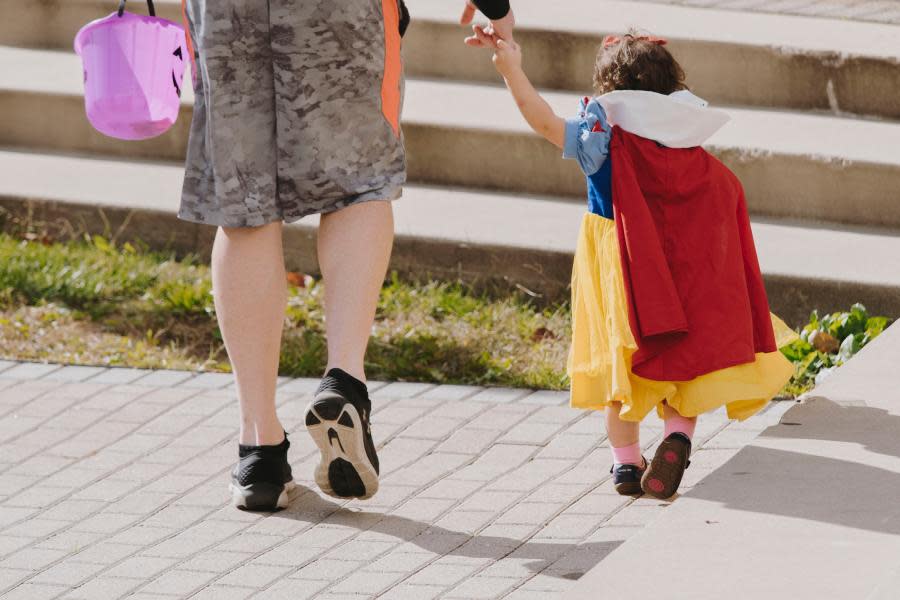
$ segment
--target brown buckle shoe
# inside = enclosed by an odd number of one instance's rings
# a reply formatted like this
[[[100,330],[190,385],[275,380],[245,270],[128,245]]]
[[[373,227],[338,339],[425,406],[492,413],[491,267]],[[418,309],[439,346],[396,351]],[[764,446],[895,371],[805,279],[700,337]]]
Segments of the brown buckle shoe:
[[[641,478],[641,488],[644,493],[659,499],[669,499],[677,492],[683,477],[684,471],[689,467],[692,442],[684,433],[676,432],[671,434],[662,441],[653,459]]]

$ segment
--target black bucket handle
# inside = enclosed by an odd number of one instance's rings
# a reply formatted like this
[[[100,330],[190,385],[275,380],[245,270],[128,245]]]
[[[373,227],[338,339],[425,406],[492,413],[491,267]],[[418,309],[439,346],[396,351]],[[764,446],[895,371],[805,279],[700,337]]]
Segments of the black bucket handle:
[[[118,17],[122,17],[124,13],[125,9],[126,0],[119,0],[118,10],[117,13]],[[149,12],[150,17],[156,17],[155,8],[152,0],[147,0]]]

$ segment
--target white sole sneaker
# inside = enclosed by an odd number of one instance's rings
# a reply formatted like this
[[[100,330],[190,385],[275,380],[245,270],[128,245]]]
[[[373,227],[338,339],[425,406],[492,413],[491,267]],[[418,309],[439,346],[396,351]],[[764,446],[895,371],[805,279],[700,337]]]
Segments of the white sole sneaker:
[[[280,486],[269,483],[256,483],[243,486],[230,482],[229,487],[232,494],[232,501],[235,507],[246,510],[261,511],[272,511],[287,508],[289,501],[289,494],[295,487],[294,481],[290,481]]]
[[[361,416],[354,405],[339,395],[324,391],[308,406],[306,414],[306,427],[321,452],[321,460],[315,471],[315,480],[323,493],[333,497],[367,499],[373,496],[378,490],[378,473],[367,455],[364,437],[366,433]]]

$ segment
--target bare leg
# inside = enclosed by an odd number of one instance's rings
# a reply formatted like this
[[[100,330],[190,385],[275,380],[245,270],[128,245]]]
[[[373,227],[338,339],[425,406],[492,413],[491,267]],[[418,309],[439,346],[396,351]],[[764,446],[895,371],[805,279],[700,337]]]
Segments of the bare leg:
[[[212,278],[217,316],[235,377],[241,413],[240,443],[247,445],[277,445],[284,439],[284,429],[276,414],[275,392],[286,303],[286,282],[283,255],[281,222],[254,228],[218,228],[212,254]]]
[[[664,435],[667,436],[674,432],[679,432],[684,434],[691,440],[693,437],[697,421],[697,417],[684,417],[669,405],[665,403],[664,408],[665,431]]]
[[[619,414],[623,404],[616,402],[609,405],[605,411],[608,438],[611,449],[613,468],[613,487],[621,495],[633,495],[641,492],[641,479],[645,463],[641,451],[639,440],[639,423],[621,420]]]
[[[342,210],[322,216],[318,236],[318,257],[325,287],[325,309],[328,346],[328,369],[337,367],[365,383],[364,357],[374,319],[378,296],[387,270],[393,241],[394,226],[391,202],[374,201],[350,206]]]
[[[605,411],[605,417],[609,442],[612,447],[617,448],[623,448],[635,444],[639,442],[639,423],[620,419],[619,414],[622,406],[621,403],[615,402],[610,405]]]

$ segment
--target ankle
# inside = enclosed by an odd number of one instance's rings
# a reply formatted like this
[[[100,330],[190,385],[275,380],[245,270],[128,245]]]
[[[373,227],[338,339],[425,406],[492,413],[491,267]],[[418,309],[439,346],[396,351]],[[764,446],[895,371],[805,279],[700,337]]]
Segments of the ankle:
[[[643,464],[643,459],[641,453],[640,442],[636,442],[632,444],[620,447],[611,446],[614,464],[626,464],[637,465],[639,466]]]
[[[684,435],[691,441],[694,435],[697,421],[697,417],[688,418],[676,413],[668,416],[664,423],[664,438],[674,433],[680,433]]]
[[[239,444],[250,446],[275,446],[281,444],[284,440],[286,436],[286,431],[278,419],[275,419],[263,422],[248,420],[242,422],[239,438]]]
[[[331,369],[338,369],[350,375],[362,383],[367,385],[367,381],[364,368],[361,364],[351,364],[337,361],[333,362],[329,361],[325,371],[326,376]]]

